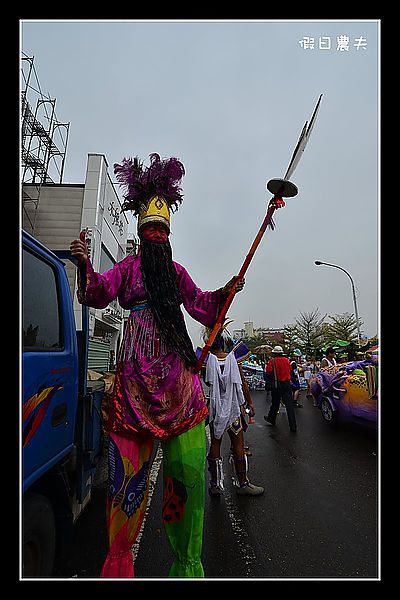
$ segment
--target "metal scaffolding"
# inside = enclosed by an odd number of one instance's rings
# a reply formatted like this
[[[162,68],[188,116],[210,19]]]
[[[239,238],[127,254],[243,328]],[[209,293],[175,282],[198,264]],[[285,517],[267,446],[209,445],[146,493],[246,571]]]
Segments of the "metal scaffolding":
[[[30,225],[31,231],[34,235],[37,210],[39,205],[41,188],[43,184],[62,183],[67,148],[70,123],[63,123],[58,120],[55,111],[56,99],[52,99],[44,94],[41,89],[34,65],[34,57],[29,57],[22,51],[21,66],[21,165],[22,207],[26,218]],[[35,110],[31,108],[36,103]]]

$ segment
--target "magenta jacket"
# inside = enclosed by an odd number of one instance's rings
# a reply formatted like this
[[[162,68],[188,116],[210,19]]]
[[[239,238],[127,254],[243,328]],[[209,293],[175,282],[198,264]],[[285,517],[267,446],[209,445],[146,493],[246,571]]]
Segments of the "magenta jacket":
[[[142,280],[139,255],[127,257],[103,274],[95,273],[89,259],[84,268],[78,271],[78,287],[77,294],[79,302],[98,309],[104,308],[116,298],[123,309],[131,309],[118,354],[115,382],[107,427],[109,431],[128,437],[143,433],[155,438],[166,439],[176,436],[193,427],[207,416],[208,411],[198,374],[186,366],[178,355],[168,352],[159,336],[151,309],[146,303],[146,295]],[[214,325],[225,298],[221,289],[214,291],[202,291],[193,281],[183,266],[175,262],[178,284],[183,304],[189,315],[203,325],[210,327]]]

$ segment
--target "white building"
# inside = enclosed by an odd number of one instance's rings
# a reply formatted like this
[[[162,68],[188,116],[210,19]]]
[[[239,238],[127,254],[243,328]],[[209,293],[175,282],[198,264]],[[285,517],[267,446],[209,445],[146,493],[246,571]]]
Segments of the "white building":
[[[235,340],[245,338],[245,330],[243,329],[234,329],[232,333],[232,338]]]
[[[52,250],[69,250],[71,240],[78,238],[81,230],[86,229],[91,261],[95,271],[102,273],[124,258],[126,254],[128,230],[128,221],[125,213],[121,213],[121,203],[108,172],[108,164],[104,155],[92,153],[88,155],[85,184],[42,184],[39,189],[35,184],[23,184],[24,197],[29,196],[35,201],[24,203],[23,227],[36,238]],[[117,301],[113,301],[106,309],[90,309],[89,337],[89,368],[101,371],[106,371],[113,366],[113,359],[116,355],[123,334],[124,312]],[[78,330],[81,326],[82,308],[76,298],[76,267],[66,265],[74,302],[74,310]]]
[[[244,322],[245,336],[247,338],[252,338],[254,335],[254,331],[253,322],[251,321],[247,322]]]

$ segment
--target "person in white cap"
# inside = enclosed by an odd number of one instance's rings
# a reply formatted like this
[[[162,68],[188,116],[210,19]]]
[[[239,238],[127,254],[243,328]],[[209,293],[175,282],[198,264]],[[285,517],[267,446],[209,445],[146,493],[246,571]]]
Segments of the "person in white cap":
[[[290,429],[293,433],[297,431],[296,417],[293,402],[291,385],[290,381],[291,377],[291,367],[289,359],[284,356],[284,352],[282,347],[278,345],[272,349],[273,357],[267,362],[266,371],[272,378],[272,403],[268,415],[264,416],[264,420],[272,426],[275,426],[276,418],[281,400],[285,406]]]

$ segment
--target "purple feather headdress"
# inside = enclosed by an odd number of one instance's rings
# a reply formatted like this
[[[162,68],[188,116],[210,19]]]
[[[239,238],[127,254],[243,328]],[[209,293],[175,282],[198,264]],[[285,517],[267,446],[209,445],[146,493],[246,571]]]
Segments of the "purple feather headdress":
[[[175,212],[183,199],[182,191],[179,185],[182,178],[185,173],[184,165],[177,158],[161,159],[157,152],[150,154],[150,165],[147,167],[143,166],[143,162],[137,157],[133,158],[124,158],[121,164],[114,164],[114,172],[119,183],[127,189],[121,211],[132,210],[136,217],[146,206],[149,200],[156,195],[164,197],[171,211]]]

